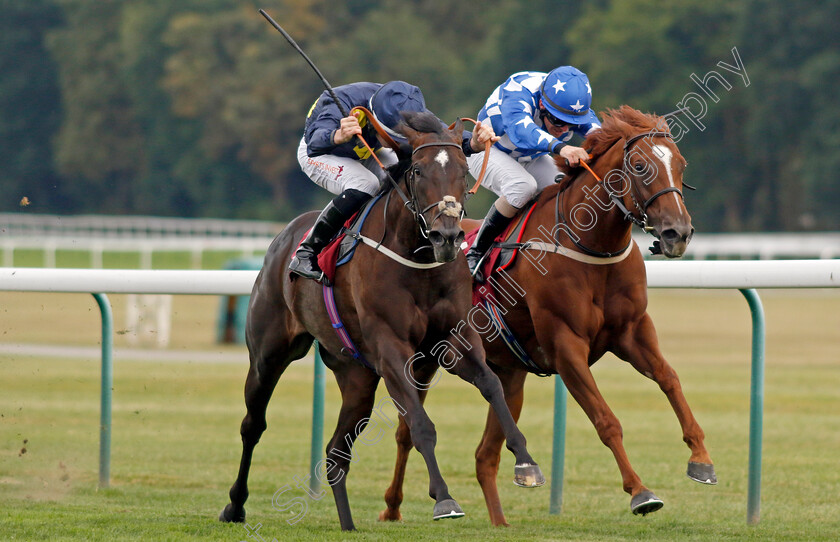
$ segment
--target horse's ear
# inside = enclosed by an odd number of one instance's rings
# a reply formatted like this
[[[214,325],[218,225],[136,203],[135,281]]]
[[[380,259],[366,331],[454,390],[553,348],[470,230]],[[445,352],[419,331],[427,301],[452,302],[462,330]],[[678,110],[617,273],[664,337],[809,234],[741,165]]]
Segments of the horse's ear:
[[[410,127],[405,121],[401,121],[397,127],[397,131],[405,136],[412,145],[413,146],[412,142],[420,136],[420,132]]]
[[[670,127],[667,121],[667,116],[658,116],[654,115],[653,117],[657,120],[654,129],[655,131],[668,133],[669,135],[671,132]]]
[[[464,130],[464,124],[462,119],[458,118],[452,125],[452,127],[450,130],[457,138],[459,140],[461,139],[461,135]]]

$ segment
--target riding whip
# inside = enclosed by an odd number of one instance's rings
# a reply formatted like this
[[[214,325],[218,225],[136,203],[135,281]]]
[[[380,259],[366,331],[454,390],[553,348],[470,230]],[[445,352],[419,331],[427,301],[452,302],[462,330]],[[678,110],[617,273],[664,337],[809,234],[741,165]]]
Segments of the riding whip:
[[[338,99],[334,92],[332,87],[325,77],[290,35],[263,9],[259,9],[259,13],[277,30],[279,31],[290,44],[306,61],[315,72],[320,79],[341,112],[342,116],[347,117],[349,113],[343,105]]]

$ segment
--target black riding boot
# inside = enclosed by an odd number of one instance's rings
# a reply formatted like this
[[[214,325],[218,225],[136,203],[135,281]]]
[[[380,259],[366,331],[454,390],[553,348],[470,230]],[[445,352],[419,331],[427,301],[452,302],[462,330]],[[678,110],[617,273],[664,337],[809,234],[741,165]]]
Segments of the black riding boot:
[[[355,189],[348,189],[328,203],[307,235],[302,241],[289,266],[289,271],[306,278],[321,282],[325,279],[324,274],[317,263],[317,257],[320,252],[333,238],[339,231],[346,221],[370,199],[370,195]]]
[[[498,235],[500,235],[510,223],[512,219],[501,214],[493,204],[488,212],[481,226],[474,242],[466,255],[470,271],[476,282],[483,283],[485,279],[478,270],[479,263]]]

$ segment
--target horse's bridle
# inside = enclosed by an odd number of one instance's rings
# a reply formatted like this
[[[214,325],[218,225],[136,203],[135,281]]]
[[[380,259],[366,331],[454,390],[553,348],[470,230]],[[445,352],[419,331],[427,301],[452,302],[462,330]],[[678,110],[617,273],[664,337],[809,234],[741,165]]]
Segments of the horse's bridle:
[[[684,200],[684,196],[681,190],[675,187],[667,187],[657,192],[640,204],[634,193],[636,189],[633,175],[626,171],[628,152],[632,145],[646,137],[657,137],[674,138],[670,133],[661,131],[650,131],[630,137],[624,143],[621,172],[630,182],[629,194],[636,210],[639,210],[639,217],[635,216],[625,205],[623,199],[608,186],[608,181],[602,180],[586,163],[581,161],[580,164],[591,173],[596,180],[609,194],[610,199],[622,214],[624,219],[629,221],[638,226],[646,233],[650,233],[654,228],[648,224],[648,218],[646,211],[654,201],[663,195],[674,191]],[[615,257],[625,251],[627,247],[615,252],[601,252],[593,250],[579,243],[574,237],[570,236],[573,243],[586,254],[601,258]],[[556,223],[566,223],[561,199],[568,185],[558,191],[555,207]],[[682,185],[691,190],[696,189],[683,181]]]
[[[441,200],[430,204],[420,210],[416,192],[416,170],[414,160],[405,173],[405,181],[408,197],[395,182],[394,186],[407,208],[411,211],[424,239],[428,239],[431,228],[437,220],[445,213],[457,213],[459,219],[463,218],[464,212],[463,205],[451,196],[446,196]],[[432,142],[420,145],[412,150],[412,158],[420,150],[432,147],[450,146],[461,149],[461,145],[453,142]],[[426,221],[425,214],[435,208],[439,210],[433,217],[430,222]]]
[[[638,134],[626,140],[624,145],[621,171],[630,182],[630,190],[628,191],[635,208],[639,213],[639,217],[635,216],[624,204],[623,199],[617,194],[588,167],[584,165],[610,195],[610,199],[622,213],[625,219],[632,222],[649,234],[653,229],[648,223],[647,210],[654,201],[663,195],[672,192],[679,194],[680,198],[684,200],[684,196],[681,190],[675,187],[667,187],[656,192],[641,204],[634,193],[637,189],[632,174],[626,170],[627,164],[628,152],[632,145],[645,138],[652,137],[674,138],[670,133],[661,131],[650,131]],[[683,182],[684,187],[691,190],[696,190],[693,186]]]

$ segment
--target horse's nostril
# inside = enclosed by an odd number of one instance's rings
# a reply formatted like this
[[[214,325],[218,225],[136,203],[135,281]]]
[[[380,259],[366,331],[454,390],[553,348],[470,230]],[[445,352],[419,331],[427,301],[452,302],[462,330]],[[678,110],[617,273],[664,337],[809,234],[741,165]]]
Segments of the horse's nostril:
[[[455,246],[459,246],[464,242],[465,238],[465,234],[463,231],[459,231],[459,232],[455,238]]]
[[[676,243],[681,239],[681,235],[674,229],[665,229],[660,235],[661,240],[670,243]]]
[[[429,231],[429,240],[433,245],[437,246],[441,246],[445,243],[445,239],[444,235],[440,232],[435,230]]]

